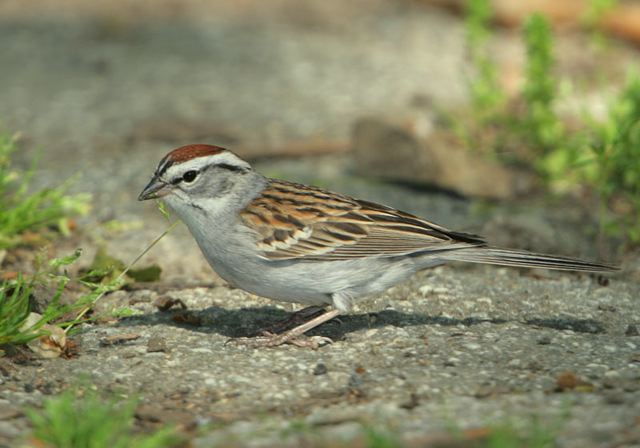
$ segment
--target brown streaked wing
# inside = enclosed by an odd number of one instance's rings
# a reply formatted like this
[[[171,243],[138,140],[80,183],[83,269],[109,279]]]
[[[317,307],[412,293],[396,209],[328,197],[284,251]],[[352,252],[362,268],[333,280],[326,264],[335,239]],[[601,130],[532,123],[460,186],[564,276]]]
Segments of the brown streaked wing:
[[[473,235],[453,232],[415,216],[381,205],[348,197],[316,188],[272,179],[269,186],[240,214],[244,222],[261,236],[258,246],[265,258],[276,260],[296,259],[315,260],[340,260],[365,257],[385,257],[402,255],[422,251],[445,251],[463,247],[485,245],[484,240]]]

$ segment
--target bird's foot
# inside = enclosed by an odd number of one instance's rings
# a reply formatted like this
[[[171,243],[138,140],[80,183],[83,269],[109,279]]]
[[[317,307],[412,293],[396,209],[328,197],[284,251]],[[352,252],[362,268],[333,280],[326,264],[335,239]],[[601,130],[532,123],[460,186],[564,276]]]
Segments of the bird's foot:
[[[275,334],[264,330],[261,336],[253,337],[243,337],[231,339],[227,342],[234,344],[253,348],[274,347],[286,344],[294,345],[298,347],[305,348],[317,349],[322,346],[333,343],[330,338],[322,336],[307,336],[303,334],[297,334],[291,331],[279,334]]]
[[[323,313],[300,325],[281,334],[275,334],[268,332],[263,332],[262,336],[251,338],[239,338],[230,340],[237,344],[254,347],[273,347],[285,344],[289,344],[316,349],[323,343],[330,343],[334,342],[330,338],[319,336],[310,337],[303,335],[308,331],[338,316],[341,311],[334,310]]]
[[[284,332],[289,329],[300,325],[324,313],[326,308],[314,305],[302,309],[292,313],[284,319],[278,321],[266,328],[264,332],[279,334]]]

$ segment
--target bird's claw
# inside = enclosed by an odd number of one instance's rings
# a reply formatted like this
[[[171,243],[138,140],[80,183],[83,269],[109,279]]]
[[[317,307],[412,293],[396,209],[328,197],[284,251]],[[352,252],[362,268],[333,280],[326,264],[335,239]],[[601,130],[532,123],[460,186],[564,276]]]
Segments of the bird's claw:
[[[280,334],[275,334],[270,332],[264,331],[261,336],[251,337],[244,337],[229,339],[227,343],[254,348],[270,347],[274,347],[286,344],[294,345],[298,347],[305,348],[317,349],[322,346],[333,343],[332,339],[322,336],[311,336],[291,334],[287,332]]]

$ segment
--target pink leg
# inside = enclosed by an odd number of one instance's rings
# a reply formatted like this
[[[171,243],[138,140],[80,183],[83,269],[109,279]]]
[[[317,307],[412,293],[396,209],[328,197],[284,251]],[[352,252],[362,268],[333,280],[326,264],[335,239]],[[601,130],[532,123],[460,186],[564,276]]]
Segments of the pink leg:
[[[294,312],[284,319],[278,321],[264,329],[266,332],[279,334],[292,327],[294,327],[306,322],[311,319],[322,314],[326,311],[325,307],[313,305]]]
[[[329,338],[323,337],[310,338],[302,337],[304,333],[332,319],[340,314],[340,310],[330,310],[292,329],[280,334],[276,334],[266,333],[262,336],[251,338],[238,338],[231,340],[235,343],[253,347],[275,347],[287,343],[302,347],[317,348],[320,342],[332,342]]]

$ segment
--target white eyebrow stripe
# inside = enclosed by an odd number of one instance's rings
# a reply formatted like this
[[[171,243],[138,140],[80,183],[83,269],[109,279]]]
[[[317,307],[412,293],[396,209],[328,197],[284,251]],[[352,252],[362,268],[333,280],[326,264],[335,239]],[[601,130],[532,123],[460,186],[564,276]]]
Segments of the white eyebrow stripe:
[[[249,164],[234,154],[228,151],[225,152],[209,156],[198,157],[187,161],[175,163],[166,169],[164,176],[170,179],[190,170],[202,171],[203,169],[212,165],[217,165],[224,164],[229,165],[243,169],[251,169]]]

